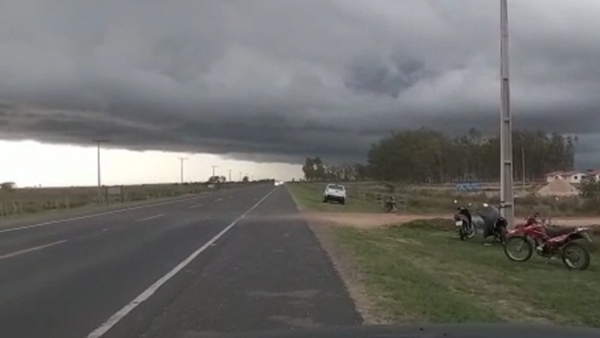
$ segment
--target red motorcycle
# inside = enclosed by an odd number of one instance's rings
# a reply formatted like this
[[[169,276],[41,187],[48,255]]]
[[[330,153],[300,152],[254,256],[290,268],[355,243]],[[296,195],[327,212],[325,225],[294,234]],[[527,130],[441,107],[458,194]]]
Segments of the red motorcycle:
[[[504,246],[505,255],[512,261],[523,262],[527,261],[532,257],[534,249],[540,256],[548,258],[557,256],[561,258],[566,267],[570,269],[580,270],[584,270],[588,268],[590,263],[590,254],[588,249],[576,241],[581,239],[592,242],[586,228],[581,228],[549,227],[538,220],[537,214],[528,218],[525,223],[518,224],[516,227],[508,232],[506,242]],[[511,249],[515,245],[519,254],[524,249],[525,251],[522,257],[517,256]]]

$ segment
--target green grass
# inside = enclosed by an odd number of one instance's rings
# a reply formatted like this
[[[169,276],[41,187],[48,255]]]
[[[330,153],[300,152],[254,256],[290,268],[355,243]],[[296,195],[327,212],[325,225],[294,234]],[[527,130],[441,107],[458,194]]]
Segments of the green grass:
[[[386,196],[395,195],[399,202],[404,201],[399,206],[399,211],[414,214],[439,214],[453,213],[455,208],[453,200],[457,199],[463,204],[471,203],[475,206],[479,206],[483,203],[498,204],[499,192],[477,193],[457,193],[452,189],[452,185],[442,186],[413,186],[397,184],[391,184],[376,182],[344,182],[348,194],[347,207],[341,207],[337,205],[327,205],[322,203],[321,196],[327,182],[295,182],[286,184],[290,192],[294,195],[299,206],[305,210],[318,211],[346,211],[381,212],[381,202],[377,200],[377,196]],[[531,195],[526,197],[517,198],[515,202],[515,212],[517,216],[522,217],[529,215],[535,210],[546,216],[556,217],[561,216],[593,215],[598,213],[598,208],[589,209],[580,198],[561,198],[558,202],[553,198],[542,198]]]
[[[537,256],[525,264],[508,261],[499,245],[484,246],[480,239],[460,243],[455,233],[434,223],[417,222],[394,227],[366,230],[350,228],[337,228],[333,230],[341,250],[352,257],[360,271],[369,294],[376,304],[381,315],[398,321],[409,320],[422,320],[434,322],[551,322],[560,324],[581,325],[600,327],[600,270],[597,265],[600,261],[600,256],[597,251],[592,254],[592,264],[587,271],[568,271],[559,259],[548,261]]]
[[[13,191],[6,191],[0,190],[0,220],[9,217],[41,213],[45,212],[79,208],[97,204],[98,196],[98,191],[96,187],[55,187],[51,188],[20,188]],[[205,183],[187,183],[185,184],[154,184],[122,186],[123,196],[108,196],[109,204],[121,204],[121,202],[134,202],[179,196],[187,194],[211,191]],[[230,188],[243,183],[232,182],[221,186],[223,189]]]
[[[295,183],[293,184],[286,184],[286,186],[292,195],[299,209],[306,211],[335,212],[381,212],[381,208],[379,204],[369,201],[365,201],[349,196],[345,205],[334,203],[324,203],[322,195],[326,184],[313,184]]]

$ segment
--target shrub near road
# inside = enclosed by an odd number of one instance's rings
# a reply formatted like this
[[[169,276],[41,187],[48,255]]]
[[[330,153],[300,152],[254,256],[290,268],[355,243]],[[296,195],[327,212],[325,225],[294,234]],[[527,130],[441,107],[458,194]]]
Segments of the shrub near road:
[[[482,246],[481,241],[459,242],[454,232],[432,222],[413,222],[405,225],[366,230],[339,227],[333,229],[341,250],[350,256],[361,276],[369,296],[374,301],[378,315],[394,321],[413,320],[423,320],[435,322],[546,322],[600,327],[600,268],[600,254],[592,253],[592,265],[588,271],[580,272],[567,271],[559,260],[549,261],[536,257],[527,263],[521,264],[508,261],[499,246]]]

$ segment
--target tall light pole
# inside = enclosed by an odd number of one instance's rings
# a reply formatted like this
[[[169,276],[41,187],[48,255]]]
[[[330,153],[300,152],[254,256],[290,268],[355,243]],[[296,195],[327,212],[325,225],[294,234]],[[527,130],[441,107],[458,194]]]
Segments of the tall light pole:
[[[102,202],[103,198],[102,190],[101,185],[101,144],[110,142],[110,140],[106,139],[96,139],[92,141],[97,144],[97,174],[98,196],[98,201],[99,205]]]
[[[231,174],[232,170],[230,168],[228,171],[228,181],[231,182]]]
[[[188,160],[188,158],[181,157],[179,158],[180,162],[180,176],[181,184],[185,183],[184,182],[184,161]]]
[[[214,166],[213,164],[212,169],[212,175],[214,178],[216,173],[215,170],[218,166]]]
[[[242,179],[242,172],[239,172],[239,180],[241,183]]]
[[[507,221],[509,227],[512,227],[514,223],[514,206],[513,183],[512,132],[512,125],[510,107],[509,65],[509,53],[508,8],[508,0],[500,0],[501,40],[501,126],[500,130],[501,144],[501,204],[505,206],[501,210],[503,215]]]

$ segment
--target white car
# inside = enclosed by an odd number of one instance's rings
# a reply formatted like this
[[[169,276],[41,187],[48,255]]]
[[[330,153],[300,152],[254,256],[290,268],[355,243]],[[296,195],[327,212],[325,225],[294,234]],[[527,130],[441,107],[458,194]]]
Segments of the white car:
[[[328,184],[325,189],[323,193],[323,202],[326,203],[330,201],[335,201],[340,203],[341,204],[345,204],[346,198],[346,190],[344,186],[339,184]]]

